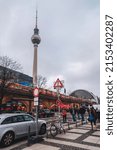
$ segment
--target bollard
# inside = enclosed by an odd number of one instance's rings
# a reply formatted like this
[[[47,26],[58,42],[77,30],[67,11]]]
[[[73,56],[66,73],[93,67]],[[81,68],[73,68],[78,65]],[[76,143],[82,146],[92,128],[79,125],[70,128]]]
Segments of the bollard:
[[[28,135],[27,146],[30,146],[31,141],[30,140],[30,125],[28,128]]]
[[[68,121],[68,130],[70,130],[70,123]]]
[[[86,118],[86,123],[87,125],[88,121]]]
[[[77,120],[76,121],[76,127],[78,127]]]
[[[46,138],[48,138],[48,130],[46,130]]]

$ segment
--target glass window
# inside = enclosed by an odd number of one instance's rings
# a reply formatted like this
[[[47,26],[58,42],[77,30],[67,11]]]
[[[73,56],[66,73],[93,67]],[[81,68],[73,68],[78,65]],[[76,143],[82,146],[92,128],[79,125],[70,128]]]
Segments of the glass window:
[[[5,119],[1,124],[8,124],[13,123],[12,117],[9,117]]]
[[[34,118],[28,115],[24,115],[24,120],[27,121],[34,121]]]
[[[14,115],[13,120],[14,123],[19,122],[17,120],[17,116],[15,116]]]
[[[23,122],[24,120],[23,116],[21,115],[17,115],[19,116],[13,116],[13,121],[14,123],[19,122]]]

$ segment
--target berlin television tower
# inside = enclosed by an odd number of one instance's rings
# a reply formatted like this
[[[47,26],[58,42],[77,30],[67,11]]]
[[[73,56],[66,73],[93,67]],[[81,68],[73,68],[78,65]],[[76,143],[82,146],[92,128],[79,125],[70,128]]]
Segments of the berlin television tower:
[[[41,39],[39,35],[39,29],[37,27],[37,9],[36,11],[36,24],[34,30],[34,34],[32,36],[31,40],[34,46],[34,51],[33,66],[33,84],[34,88],[37,87],[38,87],[37,82],[37,60],[38,62],[37,56],[38,44],[40,43]],[[36,106],[36,117],[35,115],[36,123],[36,137],[38,137],[38,103],[34,106]],[[37,103],[38,101],[38,96],[37,98]],[[34,100],[35,102],[35,97]]]

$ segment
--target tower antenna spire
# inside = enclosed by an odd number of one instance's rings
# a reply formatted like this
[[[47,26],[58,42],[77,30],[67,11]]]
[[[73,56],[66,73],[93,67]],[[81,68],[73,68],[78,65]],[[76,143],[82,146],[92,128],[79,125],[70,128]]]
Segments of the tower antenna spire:
[[[36,27],[37,29],[37,25],[38,15],[38,4],[37,0],[36,1]]]
[[[36,7],[36,29],[37,27],[37,21],[38,17],[37,19],[38,12]]]

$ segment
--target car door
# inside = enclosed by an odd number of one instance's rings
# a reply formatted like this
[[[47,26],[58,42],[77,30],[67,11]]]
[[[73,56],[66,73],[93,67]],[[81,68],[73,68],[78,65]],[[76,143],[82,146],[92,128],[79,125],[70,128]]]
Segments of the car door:
[[[27,114],[26,114],[24,115],[23,115],[25,123],[26,123],[26,129],[28,132],[29,128],[30,126],[30,132],[33,133],[36,131],[36,125],[35,118]]]
[[[26,127],[26,123],[25,123],[23,115],[18,115],[11,117],[13,118],[13,122],[12,126],[15,132],[17,138],[18,137],[22,137],[26,135],[28,131]]]

